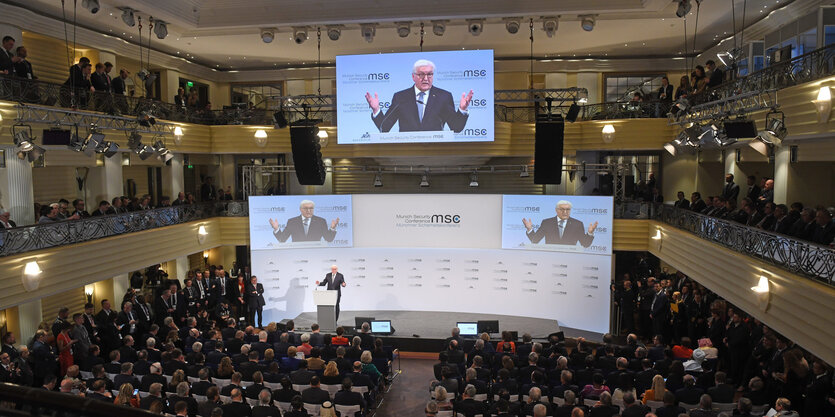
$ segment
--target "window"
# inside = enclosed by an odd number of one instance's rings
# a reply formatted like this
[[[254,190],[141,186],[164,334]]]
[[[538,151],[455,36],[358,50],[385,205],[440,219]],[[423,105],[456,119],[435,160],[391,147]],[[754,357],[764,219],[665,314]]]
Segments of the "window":
[[[630,101],[635,92],[638,91],[645,97],[651,94],[659,89],[661,85],[661,78],[667,74],[659,73],[651,73],[647,74],[639,74],[607,75],[605,78],[605,102]]]
[[[247,106],[262,109],[268,109],[272,108],[274,103],[272,97],[278,97],[283,96],[284,88],[281,82],[275,84],[245,85],[233,85],[231,88],[232,105],[241,103]]]
[[[817,41],[817,29],[813,28],[799,35],[798,55],[802,55],[811,52],[816,49]]]

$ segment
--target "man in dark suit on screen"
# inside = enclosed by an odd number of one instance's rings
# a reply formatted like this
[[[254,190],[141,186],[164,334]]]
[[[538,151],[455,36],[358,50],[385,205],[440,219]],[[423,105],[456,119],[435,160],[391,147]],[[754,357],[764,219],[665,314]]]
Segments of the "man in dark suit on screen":
[[[389,132],[395,123],[399,121],[399,130],[403,132],[424,131],[442,131],[445,124],[453,131],[457,133],[463,131],[468,118],[468,107],[473,97],[473,90],[462,94],[457,109],[454,104],[452,94],[445,90],[433,86],[433,81],[435,66],[430,60],[419,60],[414,63],[412,74],[414,85],[410,88],[397,92],[393,97],[389,109],[384,113],[381,108],[378,95],[367,93],[365,97],[372,111],[372,120],[381,132]]]
[[[338,217],[332,220],[329,228],[325,219],[314,215],[315,202],[308,200],[303,200],[300,204],[300,209],[301,215],[288,219],[286,226],[282,230],[277,220],[273,219],[268,220],[273,229],[273,233],[278,241],[284,243],[289,238],[294,242],[313,242],[320,241],[324,238],[328,242],[332,242],[336,235],[336,227],[339,221]]]
[[[339,273],[337,265],[332,265],[330,274],[329,272],[323,281],[316,281],[316,285],[321,286],[326,286],[328,290],[334,290],[338,291],[337,300],[335,311],[336,320],[338,321],[340,309],[341,292],[341,288],[346,286],[343,274]]]
[[[546,244],[576,245],[579,242],[582,246],[587,248],[591,245],[594,238],[594,231],[598,225],[598,221],[590,224],[586,233],[583,223],[579,220],[570,217],[572,204],[566,200],[562,200],[557,203],[556,210],[558,216],[544,219],[538,229],[534,230],[533,225],[530,219],[522,219],[524,225],[527,231],[526,234],[530,241],[535,244],[540,242],[544,236]]]

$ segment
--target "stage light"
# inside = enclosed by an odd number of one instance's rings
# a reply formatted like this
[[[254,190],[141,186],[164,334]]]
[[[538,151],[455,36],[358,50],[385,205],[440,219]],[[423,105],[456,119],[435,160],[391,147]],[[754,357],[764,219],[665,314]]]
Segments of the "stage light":
[[[284,128],[288,126],[288,122],[285,115],[283,111],[279,110],[280,111],[276,111],[273,115],[273,119],[274,127],[277,128]]]
[[[614,141],[615,135],[615,129],[613,125],[609,124],[608,124],[603,127],[602,132],[602,138],[605,143],[611,143]]]
[[[40,158],[44,155],[46,151],[45,149],[33,144],[33,146],[32,150],[27,153],[26,153],[29,162],[34,162]]]
[[[467,19],[468,26],[468,30],[471,35],[475,36],[479,36],[483,31],[484,19]]]
[[[376,34],[376,24],[361,24],[361,33],[364,40],[369,43],[372,43]]]
[[[677,148],[676,147],[672,142],[669,142],[663,145],[663,146],[666,151],[672,155],[670,156],[676,156],[677,152]]]
[[[506,25],[506,30],[511,34],[517,34],[520,28],[520,18],[506,18],[505,20],[504,18]]]
[[[557,17],[546,17],[543,21],[543,29],[549,38],[554,37],[558,29],[559,22]]]
[[[91,12],[89,13],[96,14],[100,9],[100,5],[98,0],[82,0],[82,7]]]
[[[274,40],[276,29],[274,28],[265,28],[260,30],[260,34],[261,38],[264,43],[270,43]]]
[[[135,21],[134,10],[130,8],[123,8],[121,17],[122,21],[128,26],[130,27],[134,27],[135,25]]]
[[[156,123],[155,117],[148,111],[143,111],[145,112],[141,112],[137,118],[137,123],[142,126],[146,127],[150,127]]]
[[[104,141],[105,135],[94,130],[88,134],[88,135],[85,141],[84,146],[82,150],[87,156],[92,156],[99,148]]]
[[[676,13],[677,17],[682,18],[687,15],[690,11],[692,7],[690,0],[679,0],[677,9]]]
[[[527,165],[523,165],[521,168],[520,177],[522,178],[526,178],[530,176],[529,172],[528,167]]]
[[[436,21],[432,21],[433,27],[433,33],[437,36],[443,36],[445,32],[446,25],[446,21],[440,20],[434,20]]]
[[[478,187],[479,185],[478,179],[478,175],[476,170],[474,170],[470,175],[470,179],[469,186],[472,187]]]
[[[378,171],[375,175],[373,183],[374,188],[375,187],[381,187],[383,186],[382,179],[382,172],[380,171]]]
[[[702,132],[701,128],[697,125],[693,125],[684,130],[685,140],[685,144],[696,147],[698,147],[699,141],[700,135],[701,137]]]
[[[308,38],[307,28],[305,27],[294,27],[293,30],[293,38],[295,43],[297,44],[301,44],[305,42]]]
[[[28,130],[21,130],[14,133],[14,143],[16,146],[16,150],[18,153],[23,152],[23,153],[31,151],[34,147],[33,139],[31,137],[31,128]]]
[[[408,37],[411,32],[411,22],[396,22],[398,36],[402,38]]]
[[[327,29],[327,34],[330,40],[335,41],[339,40],[339,39],[341,35],[341,27],[339,26],[328,26]]]
[[[428,171],[421,176],[421,179],[419,185],[421,187],[429,187],[430,185],[428,178]]]
[[[817,99],[812,101],[815,105],[816,109],[819,119],[819,123],[824,123],[828,122],[832,108],[830,86],[821,86],[818,94]]]
[[[83,150],[84,144],[84,139],[80,137],[76,133],[72,135],[70,142],[68,145],[69,149],[77,152],[81,152]]]
[[[596,15],[580,15],[577,17],[581,19],[581,25],[582,29],[588,32],[592,31],[594,29],[596,22]]]
[[[119,147],[117,143],[109,141],[103,141],[95,148],[95,152],[102,154],[106,157],[109,158],[113,156],[118,153]]]
[[[167,25],[166,21],[158,20],[153,23],[155,23],[154,28],[154,32],[156,35],[158,39],[162,40],[166,38],[168,34]]]
[[[158,140],[153,147],[153,151],[157,154],[157,158],[162,161],[166,163],[172,159],[174,155],[170,150],[166,148],[164,143],[162,140]]]

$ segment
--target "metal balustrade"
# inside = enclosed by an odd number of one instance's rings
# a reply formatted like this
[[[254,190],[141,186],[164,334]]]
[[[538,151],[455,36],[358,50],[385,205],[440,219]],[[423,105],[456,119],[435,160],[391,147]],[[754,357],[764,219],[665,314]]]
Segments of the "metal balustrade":
[[[666,224],[691,233],[703,239],[716,243],[740,253],[756,258],[794,273],[808,277],[830,285],[835,285],[835,249],[810,242],[798,240],[792,237],[762,230],[726,220],[711,217],[688,210],[675,208],[671,205],[663,205],[658,212],[656,218]]]

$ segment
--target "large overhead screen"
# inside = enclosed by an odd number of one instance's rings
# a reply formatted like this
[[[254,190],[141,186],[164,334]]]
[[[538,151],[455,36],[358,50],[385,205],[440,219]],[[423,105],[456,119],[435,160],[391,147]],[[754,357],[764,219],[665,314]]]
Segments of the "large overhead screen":
[[[492,50],[463,51],[452,51],[336,56],[336,71],[338,144],[450,142],[488,142],[494,140],[494,79]]]

